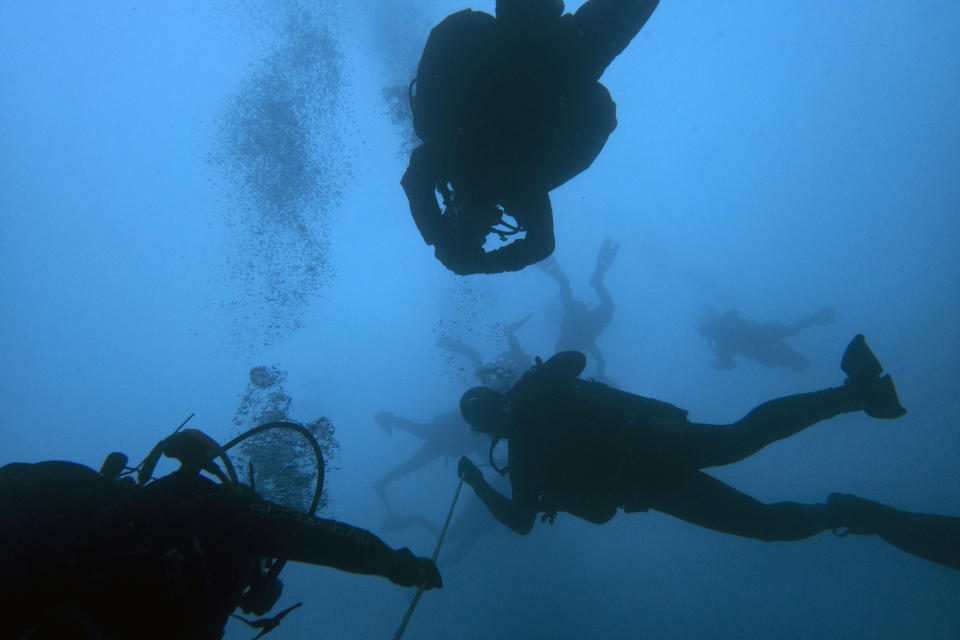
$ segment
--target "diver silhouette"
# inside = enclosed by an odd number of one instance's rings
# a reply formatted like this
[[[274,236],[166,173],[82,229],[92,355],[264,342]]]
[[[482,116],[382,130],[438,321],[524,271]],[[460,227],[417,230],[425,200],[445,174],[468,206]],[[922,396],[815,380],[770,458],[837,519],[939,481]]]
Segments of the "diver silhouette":
[[[523,318],[503,327],[503,334],[507,341],[508,348],[489,361],[485,361],[479,351],[465,343],[461,340],[445,334],[441,335],[436,342],[437,346],[449,352],[465,356],[469,359],[476,378],[482,385],[501,391],[507,391],[533,363],[533,358],[524,352],[516,336],[516,331],[523,326],[533,314],[529,314]]]
[[[367,531],[338,521],[314,517],[264,500],[252,489],[236,481],[232,468],[213,474],[223,481],[215,482],[199,474],[200,469],[212,471],[213,459],[224,451],[202,432],[187,429],[164,440],[155,450],[181,461],[181,468],[166,476],[153,480],[151,456],[140,465],[140,483],[122,476],[127,457],[117,452],[108,456],[100,473],[74,462],[11,463],[0,468],[0,550],[4,559],[0,572],[5,588],[2,637],[69,638],[219,639],[234,608],[262,616],[275,604],[282,588],[276,562],[266,565],[273,558],[326,566],[354,573],[382,576],[401,586],[442,587],[439,573],[431,559],[415,557],[407,548],[395,550]],[[296,605],[271,618],[247,622],[262,629],[261,636],[275,627]]]
[[[711,365],[716,369],[733,369],[737,366],[733,356],[737,355],[754,360],[768,367],[782,366],[798,372],[806,369],[808,365],[807,358],[784,342],[807,327],[831,325],[834,321],[835,313],[833,307],[827,307],[810,316],[789,324],[773,323],[760,324],[740,317],[735,309],[719,315],[709,306],[698,319],[700,335],[706,337],[717,358]]]
[[[825,504],[763,503],[706,474],[703,469],[730,464],[745,459],[770,444],[836,415],[863,410],[874,418],[893,419],[905,414],[889,375],[880,376],[883,368],[859,334],[847,347],[840,364],[847,377],[842,386],[775,399],[758,406],[737,422],[725,426],[689,423],[686,411],[664,402],[617,390],[601,383],[578,379],[586,363],[582,352],[563,352],[534,367],[506,395],[481,387],[471,389],[460,399],[463,417],[472,427],[493,437],[490,454],[499,439],[508,440],[508,468],[513,498],[508,498],[492,488],[468,458],[462,458],[457,471],[498,520],[517,533],[529,534],[538,513],[551,522],[561,511],[600,525],[612,519],[619,509],[629,513],[653,509],[709,529],[766,541],[802,539],[844,525],[836,510]]]
[[[395,427],[424,440],[422,446],[407,460],[395,466],[384,475],[373,482],[373,488],[390,513],[392,509],[386,494],[386,487],[398,479],[414,472],[439,458],[459,457],[482,449],[483,442],[468,430],[458,410],[454,410],[437,415],[428,423],[421,423],[386,412],[379,412],[374,418],[376,423],[388,433]]]
[[[590,282],[600,301],[600,305],[589,309],[585,303],[574,299],[569,280],[553,256],[537,265],[556,282],[559,288],[563,309],[563,317],[559,336],[553,349],[557,352],[573,350],[581,351],[592,357],[595,363],[598,380],[605,382],[605,359],[596,342],[597,337],[607,328],[612,320],[615,308],[614,301],[604,285],[603,280],[619,249],[619,244],[612,242],[609,238],[604,240],[598,252],[595,269]]]
[[[659,0],[588,0],[573,14],[564,14],[563,0],[496,0],[496,16],[467,9],[448,16],[430,31],[410,93],[415,132],[424,143],[414,149],[401,181],[416,225],[426,243],[435,247],[435,256],[456,274],[493,273],[518,270],[548,257],[554,250],[553,214],[548,193],[590,167],[616,126],[616,105],[599,79],[609,64],[625,49],[656,8]],[[496,233],[506,245],[486,252],[484,246],[488,235]],[[444,211],[438,205],[437,192],[442,196]],[[510,215],[517,224],[506,222],[504,216]]]

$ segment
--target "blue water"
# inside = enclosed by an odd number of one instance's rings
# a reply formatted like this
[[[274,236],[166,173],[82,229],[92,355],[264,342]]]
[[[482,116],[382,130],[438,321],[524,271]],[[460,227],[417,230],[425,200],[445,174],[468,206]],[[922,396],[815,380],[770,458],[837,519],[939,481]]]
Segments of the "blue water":
[[[306,422],[326,415],[337,428],[340,469],[329,474],[330,516],[370,529],[391,543],[429,556],[435,539],[420,529],[383,533],[384,509],[370,483],[417,450],[420,441],[399,431],[387,436],[372,420],[382,410],[424,421],[450,408],[474,381],[468,363],[435,347],[439,335],[454,335],[491,357],[503,350],[499,326],[535,314],[516,334],[528,353],[550,356],[561,316],[555,285],[542,271],[460,278],[443,269],[419,237],[399,183],[411,142],[408,126],[383,91],[409,82],[430,26],[463,5],[451,0],[279,2],[0,3],[0,362],[0,462],[71,459],[96,467],[112,449],[138,459],[185,418],[223,442],[236,433],[234,418],[251,366],[276,365],[289,372],[290,416]],[[893,376],[908,415],[885,423],[854,413],[823,423],[715,475],[761,500],[822,501],[832,491],[852,492],[905,509],[960,515],[958,401],[960,242],[960,6],[947,0],[815,2],[663,1],[645,28],[602,77],[618,106],[619,125],[592,168],[552,193],[559,260],[580,299],[596,304],[589,280],[597,249],[608,236],[622,245],[605,283],[618,304],[612,325],[598,340],[616,386],[686,407],[697,422],[731,422],[765,399],[840,384],[839,356],[852,335],[863,333]],[[960,574],[902,553],[875,539],[823,534],[806,542],[773,544],[734,538],[651,513],[620,516],[600,527],[563,515],[523,538],[504,530],[482,538],[465,559],[444,571],[445,589],[424,595],[405,638],[953,638],[960,627]],[[270,638],[391,638],[413,593],[382,579],[291,565],[281,606],[304,602]],[[734,371],[717,371],[695,320],[707,304],[759,321],[788,322],[832,304],[838,319],[790,339],[811,363],[801,374],[742,360]],[[456,487],[455,462],[435,462],[389,487],[394,509],[442,520]],[[226,638],[248,638],[249,630],[230,622]]]

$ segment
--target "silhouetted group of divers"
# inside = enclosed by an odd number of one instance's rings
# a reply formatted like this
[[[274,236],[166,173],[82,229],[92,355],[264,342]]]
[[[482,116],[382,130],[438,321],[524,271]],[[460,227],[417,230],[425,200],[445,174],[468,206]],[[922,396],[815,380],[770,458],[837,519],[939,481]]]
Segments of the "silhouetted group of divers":
[[[710,476],[705,470],[743,460],[766,446],[840,414],[862,411],[877,419],[896,419],[904,414],[892,381],[860,334],[849,343],[839,364],[846,377],[841,385],[770,400],[729,425],[691,423],[679,407],[604,384],[604,360],[594,341],[613,316],[613,303],[602,281],[619,248],[609,241],[601,248],[592,283],[602,303],[592,310],[572,299],[569,281],[550,256],[555,246],[549,192],[589,167],[617,125],[615,104],[598,78],[650,18],[658,0],[588,0],[574,14],[564,13],[563,0],[496,0],[496,15],[466,9],[448,16],[430,32],[410,93],[415,131],[423,143],[413,151],[402,182],[416,226],[441,263],[458,274],[511,272],[536,263],[558,284],[566,313],[555,356],[543,361],[525,356],[513,335],[523,320],[504,331],[512,347],[491,363],[463,343],[448,337],[440,346],[469,357],[483,383],[461,397],[458,410],[424,425],[382,412],[376,420],[384,429],[401,428],[425,439],[415,456],[374,483],[385,504],[388,483],[440,456],[459,456],[458,475],[478,497],[463,536],[485,531],[480,504],[502,524],[521,535],[562,512],[602,525],[619,512],[657,510],[706,528],[767,541],[803,539],[828,529],[878,536],[906,552],[960,570],[960,518],[905,512],[852,495],[834,493],[823,504],[763,503]],[[225,449],[200,431],[179,428],[134,469],[123,454],[112,453],[99,471],[71,462],[12,463],[0,468],[0,547],[4,552],[5,614],[0,622],[4,638],[219,638],[233,610],[263,616],[280,597],[279,569],[289,560],[384,577],[400,585],[429,589],[443,586],[435,561],[392,548],[366,530],[271,503],[238,479]],[[735,355],[799,370],[807,361],[782,341],[803,328],[832,320],[830,309],[791,325],[759,325],[730,314],[705,313],[700,329],[716,351],[717,368],[732,369]],[[489,436],[490,465],[509,483],[510,497],[493,487],[465,453],[486,449],[478,434]],[[178,471],[153,479],[152,470],[161,454],[180,461]],[[299,603],[269,618],[245,622],[267,634]],[[431,523],[418,516],[393,516],[384,528]],[[498,469],[492,449],[507,440],[507,465]],[[593,357],[598,379],[581,379],[587,357]],[[492,233],[505,244],[489,251],[483,247]],[[263,428],[297,428],[285,422]]]

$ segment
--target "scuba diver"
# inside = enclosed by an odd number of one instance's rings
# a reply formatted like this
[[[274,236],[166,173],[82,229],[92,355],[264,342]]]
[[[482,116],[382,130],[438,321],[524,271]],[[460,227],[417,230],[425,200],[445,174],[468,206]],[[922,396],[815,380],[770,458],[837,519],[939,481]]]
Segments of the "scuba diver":
[[[9,464],[0,468],[0,547],[4,559],[0,574],[5,585],[2,637],[39,639],[64,638],[114,640],[133,637],[148,639],[219,639],[234,608],[261,616],[272,608],[283,589],[277,575],[286,560],[330,567],[354,573],[383,576],[398,585],[441,588],[441,578],[432,560],[416,557],[406,548],[395,550],[369,532],[347,524],[288,509],[262,499],[252,487],[239,483],[225,451],[246,435],[222,447],[198,430],[179,430],[161,442],[135,470],[126,468],[127,456],[117,452],[108,455],[99,473],[84,465],[63,461]],[[151,475],[161,454],[180,460],[179,470],[155,480]],[[271,618],[245,622],[267,633],[296,605]],[[309,434],[302,426],[289,423],[271,423],[247,433],[285,427]],[[323,467],[319,457],[315,505],[322,491]],[[217,482],[200,474],[210,472]]]
[[[579,379],[586,362],[582,352],[562,352],[532,368],[506,395],[480,386],[465,393],[460,402],[464,419],[475,429],[491,436],[490,458],[499,439],[508,439],[508,466],[500,472],[509,474],[513,498],[508,498],[491,487],[470,459],[462,457],[457,472],[501,523],[523,536],[530,532],[538,514],[552,523],[561,510],[596,524],[606,523],[621,509],[628,514],[653,509],[708,529],[766,541],[797,540],[844,525],[838,509],[828,504],[762,503],[707,474],[702,470],[743,460],[770,444],[837,415],[862,410],[874,418],[893,419],[905,414],[889,374],[881,376],[882,367],[861,334],[849,343],[840,364],[847,377],[842,386],[775,399],[758,406],[741,419],[730,425],[695,424],[687,421],[687,411],[667,403],[617,390],[601,383]]]
[[[561,269],[555,258],[551,257],[537,265],[555,281],[559,287],[563,309],[563,317],[560,334],[554,348],[556,352],[567,351],[582,351],[593,357],[596,367],[598,380],[605,382],[605,359],[596,342],[596,338],[605,330],[612,320],[614,311],[614,301],[602,282],[617,253],[619,245],[608,238],[604,240],[598,253],[595,270],[590,282],[602,304],[589,310],[585,303],[574,299],[568,277]]]
[[[515,271],[548,257],[554,250],[553,214],[548,193],[590,167],[616,126],[616,105],[599,79],[609,64],[625,49],[653,12],[659,0],[588,0],[573,14],[564,14],[563,0],[496,0],[495,16],[466,9],[448,16],[430,32],[410,93],[415,133],[424,143],[414,149],[401,181],[416,225],[426,243],[435,247],[435,256],[448,268],[459,275]],[[513,241],[488,252],[483,247],[490,233]],[[438,205],[437,192],[443,200],[444,211]],[[505,214],[513,218],[515,225],[504,220]]]
[[[783,341],[788,338],[796,335],[803,329],[814,326],[825,326],[833,323],[835,315],[833,307],[827,307],[810,316],[789,324],[773,323],[762,324],[741,318],[735,309],[719,315],[709,306],[698,319],[700,335],[706,337],[717,358],[711,365],[716,369],[734,369],[736,365],[733,354],[752,359],[768,367],[782,366],[797,372],[805,370],[809,364],[806,358]]]
[[[476,379],[484,386],[501,391],[507,391],[533,363],[533,358],[524,352],[515,334],[533,314],[529,314],[523,318],[502,328],[509,348],[489,361],[484,361],[479,351],[461,341],[443,333],[435,344],[442,349],[465,356],[470,360]]]
[[[439,458],[459,457],[483,448],[483,442],[468,430],[458,410],[454,410],[437,415],[428,423],[421,423],[397,416],[388,412],[380,412],[374,417],[375,422],[390,435],[395,427],[422,439],[424,443],[408,460],[395,466],[383,476],[373,482],[373,488],[391,514],[392,508],[387,498],[386,491],[387,486],[398,479],[412,473]]]

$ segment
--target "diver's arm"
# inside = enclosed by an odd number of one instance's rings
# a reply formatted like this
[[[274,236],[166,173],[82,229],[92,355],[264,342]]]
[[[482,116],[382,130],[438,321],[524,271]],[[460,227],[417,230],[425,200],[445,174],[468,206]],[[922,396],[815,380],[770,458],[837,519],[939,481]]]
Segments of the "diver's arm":
[[[505,246],[487,253],[480,247],[462,245],[448,239],[437,243],[435,255],[446,267],[458,275],[493,274],[520,270],[549,256],[553,251],[555,243],[551,218],[549,225],[542,225],[535,229],[526,228],[526,237],[516,240]]]
[[[378,423],[383,424],[400,429],[422,439],[428,439],[436,434],[437,428],[432,424],[426,424],[418,422],[392,414],[378,414],[376,419]]]
[[[532,312],[520,320],[504,327],[504,335],[507,340],[509,348],[509,352],[511,360],[521,366],[525,367],[529,366],[530,358],[523,350],[515,334],[516,330],[520,328],[532,316]]]
[[[444,233],[443,216],[435,195],[437,176],[436,160],[431,152],[427,150],[426,145],[420,145],[412,151],[409,164],[401,180],[401,184],[406,194],[412,215],[418,229],[427,245],[436,245]]]
[[[878,532],[881,538],[890,544],[906,552],[956,570],[960,570],[960,518],[932,514],[905,512],[893,510],[897,515],[891,521],[880,526]]]
[[[406,548],[395,550],[369,531],[333,520],[317,518],[265,501],[254,501],[249,504],[245,525],[247,533],[255,531],[262,547],[258,551],[260,555],[284,558],[294,561],[326,566],[353,573],[382,576],[401,586],[421,586],[426,589],[443,586],[433,561],[426,558],[417,558]]]
[[[574,14],[579,42],[579,47],[586,59],[585,63],[594,79],[599,79],[605,69],[627,46],[644,25],[657,7],[659,0],[588,0]]]
[[[498,492],[486,482],[482,474],[468,458],[462,457],[458,466],[458,471],[463,480],[472,487],[476,495],[480,499],[495,518],[513,531],[521,535],[526,535],[532,530],[537,513],[527,511],[521,512],[516,509],[512,501]]]
[[[504,206],[526,233],[524,238],[513,240],[510,244],[486,253],[482,247],[458,242],[452,233],[447,233],[438,241],[435,255],[446,267],[460,275],[483,273],[490,274],[521,270],[550,256],[555,248],[553,214],[548,194],[542,193],[530,198]]]
[[[569,279],[560,267],[558,262],[554,259],[542,262],[538,266],[557,283],[560,292],[561,300],[565,310],[572,306],[573,301],[572,291]]]

